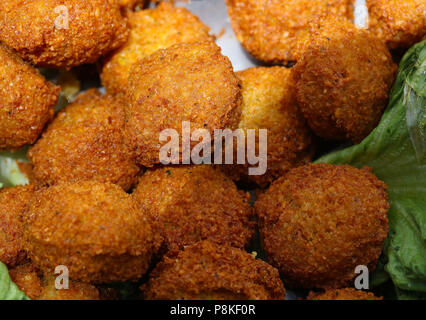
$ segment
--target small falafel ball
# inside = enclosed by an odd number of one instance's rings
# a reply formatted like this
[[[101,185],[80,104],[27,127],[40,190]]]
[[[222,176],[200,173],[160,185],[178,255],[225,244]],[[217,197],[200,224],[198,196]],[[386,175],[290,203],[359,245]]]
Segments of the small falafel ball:
[[[350,139],[356,143],[361,142],[379,122],[383,111],[387,104],[389,91],[393,82],[397,67],[393,62],[390,54],[384,43],[367,30],[359,29],[349,22],[341,18],[333,18],[314,23],[300,59],[292,69],[296,88],[296,95],[299,106],[313,131],[319,136],[326,139],[339,140]]]
[[[376,36],[385,41],[389,48],[393,49],[400,48],[407,48],[422,40],[426,39],[426,2],[422,0],[366,0],[369,13],[369,28]]]
[[[151,274],[148,284],[140,288],[144,291],[146,299],[173,300],[285,300],[285,291],[277,270],[261,260],[255,259],[253,255],[236,248],[221,246],[209,241],[203,241],[187,247],[182,251],[170,252],[157,266]]]
[[[248,165],[225,165],[221,166],[233,179],[238,180],[255,182],[262,187],[266,187],[269,183],[285,174],[290,168],[308,163],[311,159],[313,151],[312,144],[312,135],[306,123],[302,113],[298,109],[294,93],[294,88],[290,77],[291,73],[288,68],[278,67],[255,67],[236,73],[240,81],[243,99],[242,108],[242,113],[238,127],[246,132],[246,138],[248,129],[256,129],[256,136],[258,136],[258,129],[267,129],[267,172],[263,175],[248,175]],[[258,146],[259,142],[256,138],[257,146],[255,150],[259,150]]]
[[[126,190],[130,189],[137,179],[137,175],[140,170],[134,161],[130,151],[124,143],[123,133],[125,120],[124,109],[109,96],[102,97],[97,89],[92,89],[79,95],[75,101],[59,112],[57,116],[34,146],[29,149],[28,156],[33,165],[33,178],[38,185],[54,185],[59,183],[89,180],[114,183]]]
[[[162,2],[154,9],[143,10],[129,13],[128,18],[128,22],[130,29],[129,38],[126,44],[121,48],[113,53],[107,58],[102,70],[101,76],[102,82],[109,94],[119,94],[125,92],[127,88],[129,73],[132,65],[140,59],[145,57],[160,49],[164,49],[176,44],[208,40],[214,40],[209,35],[209,28],[204,25],[197,17],[184,8],[176,8],[170,3]]]
[[[24,238],[29,256],[39,269],[50,273],[59,265],[65,265],[69,270],[70,279],[94,283],[133,280],[140,278],[147,270],[152,256],[157,250],[161,241],[147,214],[143,213],[131,197],[117,185],[92,181],[84,181],[77,183],[67,183],[54,186],[37,191],[29,205],[28,213],[24,217]]]
[[[282,63],[287,64],[296,61],[295,46],[299,37],[308,27],[310,19],[314,16],[319,15],[337,15],[345,18],[350,22],[353,17],[353,0],[288,0],[284,1],[280,0],[226,0],[228,10],[232,25],[238,39],[247,51],[253,55],[257,59],[270,63]]]
[[[26,256],[26,252],[24,246],[23,236],[24,230],[22,221],[24,212],[34,192],[34,187],[30,185],[26,186],[19,186],[8,188],[4,188],[0,189],[0,261],[7,265],[9,268],[17,265],[25,260]]]
[[[196,165],[198,166],[164,167],[147,171],[141,178],[137,187],[132,195],[153,218],[157,221],[168,250],[181,249],[185,246],[192,244],[198,241],[208,239],[217,243],[242,248],[248,245],[254,233],[254,224],[252,220],[252,209],[249,204],[249,195],[237,190],[236,186],[226,175],[210,166],[206,165]]]
[[[60,88],[45,80],[38,70],[34,69],[20,58],[10,49],[0,43],[0,142],[0,150],[10,149],[13,150],[23,147],[24,145],[34,143],[39,136],[47,122],[53,117],[54,113],[53,107],[57,101]]]
[[[39,67],[68,68],[95,62],[99,57],[121,46],[126,42],[128,34],[126,22],[121,15],[119,6],[115,1],[107,0],[89,0],[1,0],[0,5],[0,40],[13,49],[24,59]]]
[[[381,253],[388,229],[388,221],[387,212],[389,208],[385,183],[377,179],[368,168],[359,169],[346,165],[311,164],[293,169],[281,179],[275,181],[267,191],[261,195],[255,205],[256,212],[259,218],[259,228],[264,247],[270,263],[279,269],[286,282],[291,286],[307,288],[337,288],[349,285],[356,275],[355,268],[359,265],[366,265],[371,273],[374,269]]]
[[[352,288],[345,288],[341,289],[330,289],[323,292],[310,292],[306,300],[384,300],[380,297],[376,297],[372,292],[367,292],[359,290]]]
[[[215,129],[233,129],[237,127],[241,112],[241,94],[238,82],[229,59],[221,54],[221,49],[211,41],[178,44],[163,50],[160,50],[145,58],[140,60],[132,66],[129,78],[129,103],[126,107],[126,141],[135,154],[140,165],[150,167],[161,162],[160,155],[161,146],[159,142],[160,133],[166,129],[182,132],[183,121],[190,122],[191,131],[199,129],[206,129],[212,137]],[[189,142],[191,147],[203,142],[187,141],[184,135],[179,134],[182,146]]]

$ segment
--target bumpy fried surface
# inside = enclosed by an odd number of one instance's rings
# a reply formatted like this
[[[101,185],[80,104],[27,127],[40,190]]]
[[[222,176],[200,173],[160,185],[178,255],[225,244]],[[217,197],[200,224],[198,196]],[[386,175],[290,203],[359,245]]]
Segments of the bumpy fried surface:
[[[346,165],[311,164],[293,169],[284,177],[274,182],[268,190],[260,196],[254,207],[259,217],[260,231],[270,263],[279,269],[286,282],[296,287],[315,288],[337,288],[348,285],[356,275],[355,270],[356,265],[366,265],[370,271],[374,270],[388,231],[387,211],[389,207],[386,191],[386,185],[380,181],[366,168],[360,170]]]
[[[159,141],[160,133],[165,129],[172,129],[182,132],[182,121],[190,121],[191,130],[206,129],[213,135],[214,129],[235,128],[238,123],[241,112],[241,93],[229,59],[222,55],[219,47],[210,41],[200,42],[178,44],[166,49],[158,51],[133,65],[129,78],[129,105],[126,109],[126,136],[128,143],[136,154],[138,163],[145,166],[151,166],[160,162],[159,155],[160,148]],[[192,141],[191,147],[199,143]]]
[[[296,94],[298,103],[310,127],[314,130],[316,134],[324,138],[340,140],[348,138],[357,143],[367,136],[379,121],[388,99],[388,93],[393,82],[397,66],[393,63],[390,53],[384,44],[367,30],[359,29],[344,19],[336,18],[323,20],[318,24],[313,25],[310,38],[306,45],[300,60],[292,69],[296,85]]]
[[[118,3],[119,5],[122,9],[131,10],[137,6],[142,8],[148,1],[146,0],[118,0]]]
[[[209,35],[209,28],[204,25],[199,19],[184,8],[175,8],[172,4],[164,2],[154,9],[150,9],[129,13],[129,20],[130,32],[128,42],[121,48],[115,52],[107,59],[102,71],[101,78],[103,84],[109,93],[114,94],[118,94],[126,91],[129,73],[132,65],[140,59],[145,57],[153,53],[158,50],[166,48],[179,43],[184,43],[208,40],[214,40]]]
[[[56,103],[60,88],[45,80],[43,76],[35,69],[23,61],[11,50],[0,43],[0,107],[0,150],[5,149],[18,149],[24,145],[33,143],[38,138],[46,123],[53,117],[54,111],[53,107]]]
[[[377,36],[385,41],[389,47],[393,49],[402,47],[406,48],[426,38],[426,2],[423,0],[366,0],[369,13],[369,29]]]
[[[42,270],[51,273],[58,264],[68,266],[70,279],[86,282],[102,282],[123,281],[138,278],[146,272],[152,255],[158,248],[160,240],[146,214],[141,211],[131,197],[119,187],[110,183],[104,184],[92,181],[62,184],[37,191],[29,206],[28,214],[24,218],[24,236],[31,260]]]
[[[119,5],[112,0],[3,0],[0,3],[0,40],[18,52],[20,56],[38,66],[46,67],[67,68],[83,64],[95,62],[99,57],[120,46],[125,43],[128,35],[126,23],[121,15]]]
[[[240,248],[244,248],[249,242],[254,232],[254,225],[252,221],[252,210],[248,202],[248,195],[238,191],[233,182],[221,172],[208,165],[199,166],[165,167],[147,171],[141,178],[138,186],[132,195],[153,218],[157,220],[168,250],[183,248],[198,241],[208,239],[220,244],[225,244]]]
[[[377,297],[372,293],[354,289],[355,288],[345,288],[341,289],[331,289],[324,291],[326,292],[318,293],[312,292],[308,295],[307,300],[381,300],[384,298]]]
[[[282,67],[255,67],[236,73],[240,80],[243,99],[241,120],[238,127],[245,130],[247,138],[247,129],[267,129],[267,172],[263,175],[248,175],[248,165],[220,166],[235,179],[253,181],[263,187],[274,180],[280,177],[293,167],[305,164],[312,158],[312,139],[310,131],[297,105],[289,69]]]
[[[84,180],[95,180],[101,182],[109,182],[117,184],[127,190],[136,182],[136,177],[139,171],[129,150],[124,143],[123,133],[125,121],[124,110],[109,96],[103,97],[95,88],[80,95],[75,101],[60,112],[55,119],[47,128],[42,137],[28,152],[28,158],[33,162],[33,177],[39,185],[52,185],[65,182],[74,182]]]
[[[277,270],[261,260],[257,260],[251,255],[241,250],[227,246],[220,246],[209,241],[204,241],[187,247],[182,251],[171,252],[154,270],[146,287],[142,287],[147,299],[156,299],[167,300],[171,299],[184,300],[227,300],[231,299],[248,300],[285,299],[285,291]]]
[[[288,0],[284,1],[280,0],[227,0],[228,9],[232,24],[234,30],[238,39],[242,44],[253,56],[262,61],[274,63],[286,63],[297,60],[294,50],[299,34],[307,29],[311,18],[317,15],[337,15],[351,20],[353,16],[352,0]]]
[[[0,189],[0,261],[7,265],[8,267],[12,267],[22,262],[26,257],[26,252],[24,248],[23,237],[23,224],[22,220],[25,209],[34,192],[33,186],[16,186],[18,187]]]
[[[40,272],[37,269],[33,263],[27,263],[17,267],[14,269],[10,270],[10,275],[12,280],[18,287],[21,290],[32,300],[99,300],[99,292],[97,288],[92,285],[76,281],[69,280],[69,289],[56,289],[55,284],[55,278],[52,276],[45,276]]]

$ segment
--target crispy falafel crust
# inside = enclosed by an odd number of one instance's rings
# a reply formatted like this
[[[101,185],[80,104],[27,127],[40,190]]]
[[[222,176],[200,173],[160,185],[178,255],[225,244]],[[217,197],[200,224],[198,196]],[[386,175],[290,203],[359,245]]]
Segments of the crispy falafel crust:
[[[101,73],[102,84],[106,87],[108,93],[116,95],[121,94],[127,90],[129,73],[132,65],[142,58],[148,56],[158,50],[166,48],[179,43],[185,43],[208,40],[214,40],[209,34],[209,28],[202,23],[199,19],[185,8],[176,8],[171,4],[166,2],[162,2],[154,9],[149,9],[136,12],[132,12],[128,14],[128,22],[130,30],[129,35],[129,39],[125,45],[111,54],[106,60]]]
[[[383,297],[377,297],[371,292],[367,292],[359,290],[352,288],[345,288],[341,289],[330,289],[323,292],[310,292],[306,300],[383,300]]]
[[[0,150],[9,149],[18,149],[27,144],[34,143],[39,136],[47,122],[52,119],[54,112],[53,106],[56,104],[60,88],[45,80],[38,70],[34,69],[20,58],[10,49],[0,43],[0,93],[0,132]]]
[[[118,186],[108,183],[104,184],[92,181],[86,181],[77,183],[68,183],[42,189],[36,192],[29,206],[28,214],[24,218],[24,236],[31,260],[42,270],[51,273],[58,264],[68,266],[70,279],[94,283],[133,280],[140,278],[147,270],[152,254],[157,251],[161,241],[147,214],[141,211],[133,199]]]
[[[337,288],[349,285],[355,276],[355,266],[366,265],[370,272],[374,270],[388,232],[388,221],[387,212],[389,208],[386,191],[386,185],[372,174],[368,168],[359,169],[346,165],[312,164],[293,169],[284,177],[274,182],[268,190],[260,196],[255,205],[256,212],[259,218],[259,226],[264,248],[268,255],[269,262],[279,269],[286,282],[291,286],[309,288]]]
[[[92,89],[79,95],[75,101],[59,112],[57,116],[34,146],[29,149],[28,156],[33,165],[33,177],[38,185],[54,185],[60,183],[87,180],[95,180],[101,182],[111,182],[119,185],[126,190],[130,189],[137,180],[137,176],[140,170],[136,164],[130,151],[125,144],[123,134],[125,122],[124,109],[109,96],[102,97],[97,89]]]
[[[165,129],[172,129],[182,133],[182,121],[189,121],[191,125],[191,130],[202,129],[208,130],[212,136],[215,129],[234,129],[238,124],[241,113],[241,94],[238,81],[228,58],[222,55],[219,47],[211,41],[199,42],[178,44],[156,52],[133,65],[129,77],[129,103],[126,109],[126,135],[127,143],[135,154],[140,165],[151,167],[155,164],[160,162],[159,156],[160,146],[159,141],[160,133]],[[191,147],[199,143],[191,140]]]
[[[83,64],[95,62],[99,57],[120,46],[126,42],[128,33],[125,19],[121,15],[119,6],[115,1],[107,0],[48,0],[1,0],[0,5],[0,40],[10,47],[16,50],[21,57],[40,67],[69,68]],[[68,12],[63,15],[65,7]]]
[[[220,244],[243,248],[248,245],[254,233],[254,223],[252,219],[252,209],[249,204],[249,195],[238,190],[235,185],[226,175],[210,166],[206,165],[198,166],[164,167],[153,170],[148,170],[140,179],[139,184],[132,195],[153,218],[158,221],[158,225],[164,238],[168,250],[180,249],[201,240],[207,239]]]
[[[140,289],[144,290],[146,299],[175,300],[226,300],[230,299],[247,300],[276,300],[285,299],[285,289],[279,277],[278,271],[263,261],[255,259],[254,256],[241,250],[227,246],[220,246],[208,241],[204,241],[187,247],[182,251],[175,251],[170,253],[157,266],[152,273],[148,284]]]

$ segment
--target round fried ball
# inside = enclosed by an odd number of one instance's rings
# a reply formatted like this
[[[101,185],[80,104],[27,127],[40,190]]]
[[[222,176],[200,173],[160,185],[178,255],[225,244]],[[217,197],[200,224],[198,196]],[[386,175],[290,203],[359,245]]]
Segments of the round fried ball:
[[[152,254],[158,249],[160,240],[147,215],[141,211],[132,198],[117,185],[92,181],[86,181],[77,183],[66,183],[42,189],[36,192],[29,206],[28,214],[24,216],[24,236],[30,258],[40,269],[46,272],[53,272],[56,266],[63,265],[69,269],[70,279],[93,283],[133,280],[140,278],[147,270]]]
[[[359,29],[344,19],[336,18],[331,21],[328,19],[314,25],[311,31],[310,40],[303,50],[302,58],[292,69],[294,77],[298,104],[313,131],[322,138],[338,140],[349,139],[356,143],[362,141],[378,123],[388,100],[388,94],[392,84],[397,67],[393,62],[390,54],[385,44],[368,31],[363,29]]]
[[[243,99],[242,108],[242,113],[238,127],[244,130],[247,138],[247,129],[256,129],[256,136],[258,136],[258,129],[267,129],[267,172],[262,175],[248,175],[248,165],[221,166],[236,180],[252,181],[263,187],[274,180],[280,177],[293,167],[305,164],[310,161],[312,154],[312,135],[306,123],[302,113],[298,109],[294,93],[290,70],[283,67],[255,67],[236,73],[240,81]],[[257,145],[256,150],[259,150]]]
[[[56,104],[60,88],[45,80],[43,76],[35,69],[23,61],[10,49],[0,43],[0,118],[0,150],[11,149],[18,149],[27,144],[34,143],[42,131],[46,123],[53,117],[54,111],[53,106]]]
[[[376,36],[385,41],[389,48],[395,49],[398,48],[407,48],[422,40],[426,39],[426,2],[422,0],[366,0],[369,13],[369,28]]]
[[[176,44],[186,42],[186,43],[207,40],[214,40],[209,35],[209,28],[204,25],[199,19],[184,8],[176,8],[171,4],[163,1],[159,6],[154,9],[150,9],[129,13],[128,21],[130,28],[129,38],[126,44],[121,48],[108,57],[102,71],[101,78],[103,84],[109,93],[114,94],[119,94],[125,92],[127,88],[129,73],[132,65],[140,59],[145,57],[160,49],[164,49]]]
[[[101,182],[111,182],[119,185],[127,191],[135,183],[140,170],[136,165],[130,152],[124,143],[123,131],[125,122],[124,109],[109,96],[102,97],[97,89],[92,89],[79,95],[75,101],[59,112],[57,116],[34,146],[29,149],[28,156],[33,165],[33,177],[38,185],[52,185],[67,182],[74,182],[84,180],[95,180]]]
[[[359,169],[346,165],[311,164],[293,169],[284,177],[274,182],[268,190],[260,196],[255,207],[259,219],[261,238],[270,263],[279,269],[286,282],[294,287],[315,288],[338,288],[348,285],[356,277],[355,268],[359,265],[366,265],[370,272],[374,270],[388,232],[388,221],[387,212],[389,208],[386,191],[386,185],[372,174],[368,168]]]
[[[159,141],[160,133],[166,129],[182,132],[183,121],[190,122],[191,130],[202,129],[208,130],[212,136],[215,129],[233,128],[237,126],[241,112],[241,93],[229,59],[222,55],[219,47],[211,41],[183,43],[158,51],[134,64],[131,70],[129,78],[129,104],[126,109],[126,138],[137,158],[138,163],[144,166],[150,167],[160,162],[159,152],[161,148]],[[192,141],[191,147],[199,143]]]
[[[254,231],[254,225],[252,221],[252,210],[249,204],[248,194],[238,191],[235,185],[226,175],[210,166],[206,165],[199,166],[163,167],[153,170],[148,170],[141,178],[137,187],[132,195],[153,218],[158,221],[159,227],[164,238],[167,249],[180,249],[201,240],[208,239],[220,244],[225,244],[240,248],[244,248],[252,238]]]
[[[27,205],[33,194],[34,190],[33,186],[16,186],[18,187],[4,188],[0,189],[0,261],[9,267],[13,267],[24,261],[26,257],[26,252],[24,246],[23,235],[24,231],[23,224],[23,215]]]
[[[148,284],[142,288],[147,299],[172,300],[278,300],[285,299],[285,289],[279,277],[278,271],[263,261],[255,259],[254,256],[241,250],[227,246],[220,246],[209,241],[204,241],[187,247],[182,251],[173,251],[160,262],[151,274]]]
[[[232,25],[238,39],[242,44],[246,50],[259,60],[272,63],[289,63],[297,60],[295,53],[295,46],[299,36],[302,33],[308,28],[309,22],[312,17],[318,15],[337,15],[343,17],[351,21],[353,17],[353,0],[288,0],[284,1],[280,0],[227,0],[228,10]]]
[[[2,0],[0,4],[0,40],[18,52],[21,57],[39,67],[68,68],[94,62],[101,56],[121,46],[126,42],[128,34],[126,22],[121,15],[119,6],[115,1],[109,0]]]
[[[355,288],[345,288],[341,289],[330,289],[320,293],[310,292],[306,300],[382,300],[382,298],[376,296],[372,293],[354,289]]]

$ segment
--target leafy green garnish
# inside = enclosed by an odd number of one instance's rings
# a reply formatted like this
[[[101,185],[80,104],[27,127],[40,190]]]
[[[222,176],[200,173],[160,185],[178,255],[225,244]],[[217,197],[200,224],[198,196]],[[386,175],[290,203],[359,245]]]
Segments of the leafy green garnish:
[[[396,81],[390,93],[389,105],[384,114],[378,127],[363,141],[359,144],[324,156],[316,161],[334,164],[349,164],[357,167],[368,166],[373,168],[374,174],[388,185],[388,192],[390,204],[389,217],[389,223],[390,229],[386,245],[383,252],[384,268],[391,278],[397,289],[397,293],[400,298],[414,297],[421,298],[426,292],[426,109],[426,40],[415,45],[409,50],[401,61]],[[385,281],[386,277],[379,269],[377,282]]]
[[[0,187],[9,187],[19,185],[25,185],[29,183],[28,178],[25,173],[21,172],[19,166],[19,162],[26,163],[28,162],[26,158],[26,148],[25,148],[17,152],[10,152],[8,151],[0,153]]]
[[[29,298],[21,291],[18,288],[11,280],[8,271],[7,267],[2,263],[0,261],[0,300],[29,300]]]

